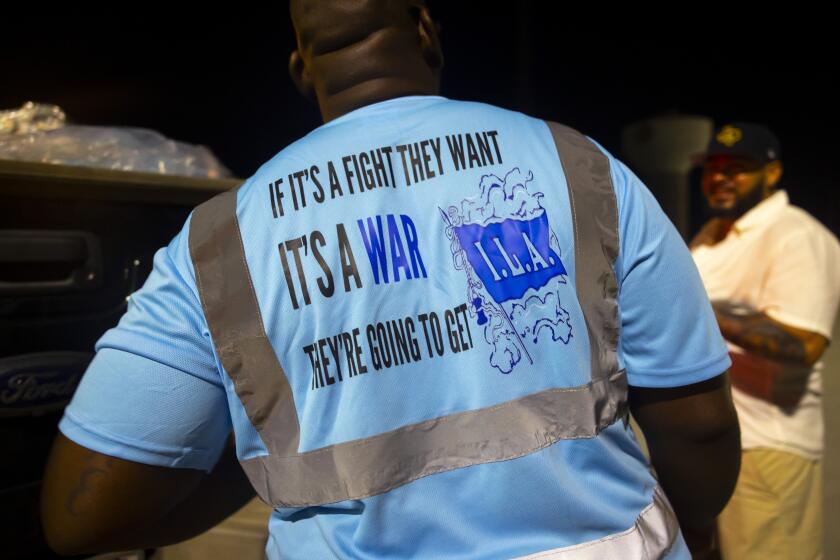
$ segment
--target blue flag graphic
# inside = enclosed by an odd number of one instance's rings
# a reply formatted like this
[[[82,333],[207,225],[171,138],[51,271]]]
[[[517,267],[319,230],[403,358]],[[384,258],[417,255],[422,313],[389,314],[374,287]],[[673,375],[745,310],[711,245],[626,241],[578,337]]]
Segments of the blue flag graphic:
[[[491,297],[498,303],[521,298],[529,288],[540,289],[552,278],[567,274],[559,256],[551,249],[549,242],[550,231],[546,215],[544,211],[539,217],[528,220],[507,219],[501,222],[486,225],[466,224],[453,228],[471,266],[485,286]]]

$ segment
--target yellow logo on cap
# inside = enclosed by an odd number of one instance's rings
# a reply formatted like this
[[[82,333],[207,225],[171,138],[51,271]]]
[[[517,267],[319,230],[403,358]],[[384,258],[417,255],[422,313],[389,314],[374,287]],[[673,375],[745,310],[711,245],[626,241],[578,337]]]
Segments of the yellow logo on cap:
[[[741,140],[743,135],[741,129],[730,126],[726,126],[717,134],[716,139],[719,143],[731,148],[735,144]]]

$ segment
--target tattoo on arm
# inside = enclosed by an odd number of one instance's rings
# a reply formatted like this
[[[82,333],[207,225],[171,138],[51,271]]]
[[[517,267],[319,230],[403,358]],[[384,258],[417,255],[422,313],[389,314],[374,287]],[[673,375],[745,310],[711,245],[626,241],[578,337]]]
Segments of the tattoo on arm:
[[[796,338],[777,326],[768,322],[763,318],[759,318],[745,329],[741,338],[746,347],[765,356],[785,361],[804,362],[806,354],[804,344]]]
[[[80,475],[75,488],[70,492],[66,502],[66,509],[69,514],[76,517],[89,513],[88,508],[90,504],[91,494],[95,492],[97,484],[104,478],[109,476],[114,460],[113,458],[90,452],[86,458],[87,466]]]
[[[807,354],[804,342],[784,329],[763,313],[752,312],[744,313],[733,306],[715,302],[714,307],[722,333],[725,338],[747,350],[773,360],[803,364],[807,363]]]

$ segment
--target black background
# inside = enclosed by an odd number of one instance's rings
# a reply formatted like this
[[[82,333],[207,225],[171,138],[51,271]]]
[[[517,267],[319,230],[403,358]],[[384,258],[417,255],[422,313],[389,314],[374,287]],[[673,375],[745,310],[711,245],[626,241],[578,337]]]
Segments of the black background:
[[[836,232],[840,231],[836,174],[838,152],[836,104],[837,42],[831,16],[819,13],[791,13],[793,7],[739,17],[711,5],[673,6],[644,14],[635,5],[618,12],[604,4],[586,12],[572,11],[568,4],[541,2],[501,3],[432,1],[432,12],[441,25],[445,62],[442,94],[450,98],[482,101],[563,122],[593,136],[618,156],[621,127],[636,120],[660,114],[676,112],[709,116],[717,121],[746,120],[768,124],[780,137],[786,173],[783,182],[794,202],[808,210]],[[272,6],[234,5],[187,14],[159,13],[149,5],[130,5],[131,13],[64,16],[50,11],[21,18],[9,15],[9,24],[0,37],[0,108],[14,108],[29,100],[59,104],[75,123],[148,127],[178,140],[207,145],[237,176],[247,177],[275,153],[319,124],[317,109],[299,97],[287,76],[287,57],[295,42],[284,2]]]

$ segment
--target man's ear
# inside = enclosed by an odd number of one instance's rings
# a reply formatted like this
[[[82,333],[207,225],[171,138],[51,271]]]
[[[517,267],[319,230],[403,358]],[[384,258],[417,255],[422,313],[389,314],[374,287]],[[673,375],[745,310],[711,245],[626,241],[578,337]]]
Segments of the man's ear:
[[[781,162],[777,160],[769,162],[765,169],[765,187],[769,189],[775,187],[780,180],[783,172],[783,168]]]
[[[288,68],[290,77],[298,90],[303,96],[314,103],[318,103],[312,82],[304,62],[298,50],[293,50],[289,58],[289,64]]]
[[[440,71],[444,64],[444,60],[439,38],[439,27],[433,20],[427,7],[423,6],[418,6],[419,13],[418,24],[418,30],[419,34],[421,51],[426,62],[434,71]]]

